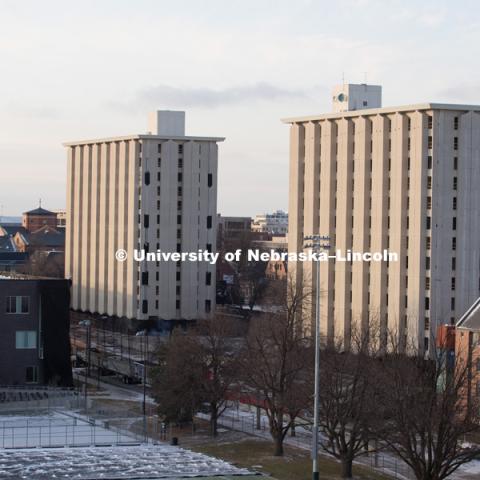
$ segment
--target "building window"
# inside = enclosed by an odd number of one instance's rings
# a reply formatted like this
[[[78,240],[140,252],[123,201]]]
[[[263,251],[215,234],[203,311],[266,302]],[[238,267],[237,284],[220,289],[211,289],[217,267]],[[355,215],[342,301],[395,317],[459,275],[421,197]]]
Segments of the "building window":
[[[181,172],[180,171],[177,175],[177,180],[180,184],[183,180],[183,176]]]
[[[458,145],[459,145],[458,141],[458,137],[454,137],[454,150],[458,150]]]
[[[452,222],[452,229],[455,230],[456,230],[457,223],[456,221],[456,217],[453,217]]]
[[[407,126],[408,131],[412,130],[411,129],[411,119],[409,118],[408,117]]]
[[[453,167],[456,171],[458,168],[458,157],[454,157]]]
[[[183,146],[184,145],[180,144],[178,146],[178,154],[181,154],[179,155],[183,154]]]
[[[431,189],[432,187],[432,176],[428,176],[427,179],[427,189]]]
[[[212,173],[208,173],[207,179],[207,183],[208,187],[212,187],[213,183],[213,175]]]
[[[149,216],[150,215],[146,214],[144,216],[144,228],[148,228],[149,226]]]
[[[144,179],[145,185],[149,185],[150,183],[150,172],[146,171],[144,177],[145,177]]]
[[[157,161],[158,168],[161,168],[161,158],[158,158],[158,163]]]
[[[430,277],[426,277],[425,280],[425,288],[426,290],[430,290]]]
[[[178,285],[176,287],[176,294],[177,296],[181,294],[181,287],[182,286]]]
[[[426,208],[430,210],[432,207],[432,198],[433,197],[429,196],[427,198],[427,206]]]
[[[38,367],[36,366],[28,366],[30,367],[26,367],[26,372],[25,379],[26,383],[37,383],[38,381]]]
[[[182,188],[180,185],[177,189],[177,194],[178,196],[182,196]]]
[[[6,309],[6,313],[13,314],[28,314],[29,312],[30,297],[26,296],[7,296]]]
[[[432,149],[433,143],[433,138],[432,136],[428,136],[428,149]]]
[[[459,119],[458,117],[454,117],[454,130],[458,130],[459,123]]]
[[[431,249],[431,237],[426,237],[426,249],[429,250]]]
[[[455,271],[456,269],[456,259],[454,256],[451,260],[451,267],[452,271]]]
[[[455,277],[452,277],[451,280],[451,291],[455,291],[456,284],[456,280]]]
[[[142,303],[142,313],[147,314],[148,312],[148,302],[147,300],[143,300]]]
[[[456,237],[453,237],[452,240],[452,250],[455,251],[456,249]]]
[[[183,160],[184,159],[180,158],[178,160],[178,168],[181,169],[183,168]]]
[[[428,169],[432,169],[432,157],[430,154],[427,158],[427,167]]]
[[[425,261],[426,259],[425,266],[426,270],[429,270],[430,268],[430,257],[426,257]]]
[[[206,272],[206,285],[210,286],[211,284],[212,273],[210,272]]]
[[[16,349],[37,349],[37,331],[16,331]]]
[[[157,225],[161,224],[160,223],[160,216],[161,215],[157,214]],[[156,231],[159,232],[159,230]],[[157,236],[158,238],[158,235]]]
[[[161,149],[162,145],[160,142],[157,146],[157,152],[160,153],[161,153]]]
[[[181,225],[182,221],[182,217],[181,215],[177,215],[177,225]]]
[[[427,125],[428,129],[432,129],[433,127],[433,120],[432,116],[428,116],[427,119]]]
[[[208,216],[207,217],[207,229],[211,229],[212,227],[212,216],[210,215]]]
[[[431,218],[432,217],[428,216],[426,218],[426,229],[429,230],[431,229]]]
[[[430,308],[430,301],[429,297],[425,297],[425,310],[429,310]]]
[[[206,301],[205,299],[205,311],[206,313],[210,313],[211,309],[211,300],[207,299]]]
[[[212,244],[208,243],[207,242],[206,248],[207,252],[211,253],[212,251]]]
[[[142,285],[148,285],[148,272],[142,272]]]
[[[451,310],[454,311],[455,309],[455,299],[453,296],[451,299]]]
[[[176,281],[180,281],[181,279],[181,273],[182,272],[178,271],[176,273]]]
[[[452,209],[455,210],[457,210],[457,198],[455,197],[453,197],[452,205]]]
[[[457,177],[453,177],[453,190],[457,190],[458,182],[458,181]]]

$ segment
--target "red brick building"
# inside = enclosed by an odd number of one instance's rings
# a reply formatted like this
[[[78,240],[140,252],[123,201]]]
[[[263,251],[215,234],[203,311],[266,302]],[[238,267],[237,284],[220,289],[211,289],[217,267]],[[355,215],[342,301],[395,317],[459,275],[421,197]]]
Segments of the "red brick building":
[[[57,226],[57,213],[49,211],[40,207],[23,213],[22,225],[27,231],[32,233],[36,231],[45,226],[49,226],[55,229]]]

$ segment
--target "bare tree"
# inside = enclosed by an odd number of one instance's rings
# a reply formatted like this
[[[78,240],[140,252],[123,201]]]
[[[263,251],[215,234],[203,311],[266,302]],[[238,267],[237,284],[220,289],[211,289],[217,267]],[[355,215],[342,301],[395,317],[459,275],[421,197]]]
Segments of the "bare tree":
[[[341,344],[332,345],[321,352],[320,367],[320,430],[322,434],[320,442],[322,447],[342,463],[342,478],[352,478],[354,459],[366,453],[365,449],[372,434],[371,430],[377,414],[377,407],[370,379],[371,378],[375,352],[371,350],[368,337],[359,331],[359,335],[353,335],[350,345],[351,351],[344,351]]]
[[[435,354],[433,359],[426,360],[422,354],[408,355],[395,352],[389,353],[378,363],[376,380],[377,384],[376,394],[384,410],[377,413],[383,416],[383,426],[379,424],[376,434],[387,446],[410,466],[418,480],[442,480],[450,476],[463,464],[468,462],[480,454],[480,447],[463,443],[467,434],[479,431],[479,410],[478,401],[473,404],[464,401],[463,392],[467,388],[469,365],[457,360],[456,365],[450,368],[445,355],[447,350],[439,349]]]
[[[158,412],[168,424],[169,422],[179,423],[191,421],[194,415],[201,407],[202,399],[198,392],[199,385],[203,379],[204,372],[201,365],[197,361],[198,348],[197,343],[193,337],[177,329],[173,333],[167,344],[161,346],[158,353],[159,367],[154,369],[152,373],[152,395],[157,403]]]
[[[222,316],[218,316],[199,322],[197,326],[186,332],[175,332],[169,342],[160,354],[160,368],[156,371],[153,389],[154,397],[158,404],[159,411],[168,420],[183,421],[192,419],[193,415],[201,408],[202,404],[207,403],[209,408],[211,433],[216,437],[217,431],[218,419],[225,409],[227,400],[234,390],[237,371],[235,367],[236,361],[235,329],[230,319]]]
[[[238,345],[236,341],[238,330],[230,318],[222,316],[216,316],[209,320],[203,321],[196,328],[195,333],[200,340],[198,351],[198,357],[196,361],[201,364],[207,378],[202,381],[199,389],[202,399],[209,404],[211,435],[216,436],[218,432],[218,419],[226,408],[228,398],[237,391],[238,372],[237,367],[237,357]]]
[[[242,384],[249,394],[253,394],[268,416],[270,433],[274,442],[274,455],[279,456],[283,455],[283,443],[288,431],[292,426],[300,412],[308,407],[311,401],[311,394],[308,376],[313,364],[313,353],[308,340],[304,337],[300,312],[303,303],[309,301],[309,294],[300,294],[293,288],[288,291],[287,297],[277,311],[262,315],[252,319],[250,327],[240,359],[240,369],[242,373]]]

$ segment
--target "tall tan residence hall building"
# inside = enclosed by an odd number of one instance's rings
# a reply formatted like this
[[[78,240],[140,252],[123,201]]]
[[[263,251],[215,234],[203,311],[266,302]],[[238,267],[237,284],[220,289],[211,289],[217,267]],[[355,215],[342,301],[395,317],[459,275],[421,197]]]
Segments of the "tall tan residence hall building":
[[[436,104],[430,103],[387,108],[381,108],[381,87],[366,85],[342,85],[334,91],[334,113],[284,119],[290,126],[289,251],[302,252],[305,236],[318,234],[331,236],[331,251],[382,252],[386,249],[398,254],[398,261],[362,262],[343,262],[333,259],[320,263],[320,288],[321,334],[331,339],[342,339],[348,343],[352,325],[356,323],[364,328],[375,321],[385,332],[393,331],[400,342],[414,340],[420,350],[428,350],[439,324],[453,324],[479,296],[480,284],[480,106]],[[295,267],[297,279],[312,278],[312,265],[298,262]]]
[[[66,259],[66,277],[72,280],[72,309],[139,320],[154,319],[162,320],[197,319],[208,317],[215,307],[215,267],[207,262],[135,261],[133,257],[134,249],[150,252],[195,252],[199,250],[216,251],[216,221],[218,144],[223,138],[185,136],[185,113],[176,111],[157,111],[149,116],[149,133],[119,137],[69,142],[65,144],[68,152]],[[127,260],[121,261],[114,256],[119,249],[126,250]]]

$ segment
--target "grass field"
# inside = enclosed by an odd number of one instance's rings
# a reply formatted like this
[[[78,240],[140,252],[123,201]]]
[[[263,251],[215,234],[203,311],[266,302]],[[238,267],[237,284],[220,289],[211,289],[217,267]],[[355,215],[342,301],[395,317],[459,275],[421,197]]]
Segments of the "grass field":
[[[309,480],[311,476],[311,461],[308,452],[286,446],[284,457],[272,457],[272,446],[270,442],[254,439],[248,439],[240,442],[226,443],[214,441],[189,447],[194,450],[225,460],[239,467],[253,468],[257,471],[268,474],[278,480]],[[333,460],[320,458],[320,479],[325,480],[340,479],[340,465]],[[361,480],[386,480],[390,478],[360,466],[354,466],[354,478]]]

